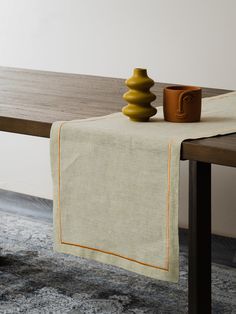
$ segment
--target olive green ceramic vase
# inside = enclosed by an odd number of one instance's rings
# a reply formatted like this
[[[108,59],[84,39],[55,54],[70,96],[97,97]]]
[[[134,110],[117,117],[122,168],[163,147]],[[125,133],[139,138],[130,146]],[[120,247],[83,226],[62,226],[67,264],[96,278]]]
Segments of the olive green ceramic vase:
[[[148,119],[157,113],[157,109],[151,106],[151,102],[155,100],[156,96],[151,92],[150,93],[150,88],[154,85],[154,81],[147,76],[147,69],[135,68],[132,77],[125,82],[129,89],[129,91],[124,94],[123,97],[127,102],[128,104],[124,107],[122,109],[123,114],[129,117],[133,121],[142,122],[146,122],[150,120]]]

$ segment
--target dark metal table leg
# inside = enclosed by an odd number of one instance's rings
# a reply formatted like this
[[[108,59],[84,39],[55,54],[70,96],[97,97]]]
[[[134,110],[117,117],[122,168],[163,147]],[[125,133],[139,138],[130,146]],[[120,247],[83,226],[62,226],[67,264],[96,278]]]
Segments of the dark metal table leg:
[[[189,255],[188,262],[189,260],[188,279],[188,305],[189,309],[188,312],[192,314],[211,314],[211,164],[195,161],[189,161]]]

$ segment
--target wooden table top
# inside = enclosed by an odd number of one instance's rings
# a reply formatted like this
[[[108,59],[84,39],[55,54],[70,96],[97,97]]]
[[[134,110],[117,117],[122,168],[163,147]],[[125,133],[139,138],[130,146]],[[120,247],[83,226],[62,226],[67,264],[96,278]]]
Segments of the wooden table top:
[[[116,112],[121,110],[125,103],[122,99],[122,95],[127,89],[122,79],[73,74],[57,73],[51,72],[0,67],[0,131],[4,131],[30,135],[44,137],[50,137],[50,129],[53,122],[63,120],[83,119],[93,116],[100,116]],[[189,141],[185,141],[182,146],[181,158],[209,162],[231,166],[236,166],[236,134],[205,139]],[[153,105],[158,106],[162,105],[162,96],[163,88],[171,84],[160,83],[156,83],[152,90],[157,96],[157,98]],[[207,97],[219,95],[228,92],[227,90],[203,88],[203,97]]]

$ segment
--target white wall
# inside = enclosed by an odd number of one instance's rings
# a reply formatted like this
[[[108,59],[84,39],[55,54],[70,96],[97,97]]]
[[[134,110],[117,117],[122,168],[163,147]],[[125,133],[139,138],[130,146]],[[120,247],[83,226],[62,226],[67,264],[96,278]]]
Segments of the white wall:
[[[236,0],[203,0],[199,1],[187,0],[98,0],[0,0],[0,65],[17,67],[118,77],[129,77],[133,68],[139,66],[148,68],[150,76],[157,81],[190,84],[221,88],[236,89],[236,40]],[[2,133],[0,135],[1,150],[0,161],[0,188],[51,198],[51,183],[49,157],[49,141],[45,139]],[[213,189],[214,217],[214,233],[236,236],[235,223],[236,206],[235,189],[236,169],[221,167],[214,167],[213,175],[215,183]],[[186,217],[187,201],[185,189],[182,188],[181,201],[180,222],[182,226],[186,225]],[[186,187],[186,166],[183,162],[181,173],[181,187]]]

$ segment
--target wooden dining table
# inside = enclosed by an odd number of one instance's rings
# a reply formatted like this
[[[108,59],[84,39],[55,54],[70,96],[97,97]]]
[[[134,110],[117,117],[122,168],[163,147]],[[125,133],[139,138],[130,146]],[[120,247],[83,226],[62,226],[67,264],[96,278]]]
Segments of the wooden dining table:
[[[49,138],[52,122],[87,118],[105,115],[115,112],[120,111],[124,104],[121,95],[127,90],[123,79],[74,74],[70,74],[2,67],[0,67],[0,131],[10,132],[34,136]],[[206,314],[211,313],[211,164],[215,164],[227,166],[236,167],[236,133],[232,134],[195,140],[183,141],[181,148],[181,160],[189,160],[189,230],[188,283],[188,311],[192,314]],[[155,83],[152,91],[156,94],[157,98],[153,105],[162,106],[163,88],[170,83]],[[210,97],[229,92],[229,90],[207,88],[203,88],[203,97]]]

